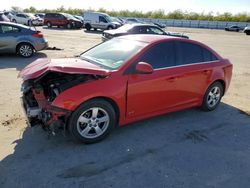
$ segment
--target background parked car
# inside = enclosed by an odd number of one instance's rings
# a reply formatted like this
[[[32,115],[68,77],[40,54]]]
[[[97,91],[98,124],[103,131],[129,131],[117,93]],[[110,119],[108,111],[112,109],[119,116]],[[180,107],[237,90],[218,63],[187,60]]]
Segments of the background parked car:
[[[19,24],[4,22],[0,22],[0,53],[16,53],[23,57],[30,57],[32,56],[34,51],[39,51],[44,49],[48,47],[48,43],[44,38],[42,33],[26,26]]]
[[[157,26],[152,24],[144,24],[138,23],[140,24],[127,24],[117,29],[113,30],[107,30],[103,32],[102,39],[104,41],[111,39],[111,38],[125,35],[134,34],[149,34],[164,35],[178,37],[186,38],[188,39],[189,37],[180,33],[178,33],[166,32]]]
[[[45,15],[45,13],[38,13],[34,14],[35,16],[40,18],[43,19],[44,19]]]
[[[250,35],[250,27],[245,27],[243,31],[246,35]]]
[[[46,25],[50,28],[54,26],[60,27],[64,27],[69,29],[74,28],[79,28],[83,27],[83,22],[73,16],[69,14],[63,13],[46,13],[44,19],[44,25]]]
[[[4,15],[7,16],[10,21],[11,21],[15,13],[13,12],[8,11],[4,11]]]
[[[4,13],[0,13],[0,21],[10,22],[10,21],[7,16],[4,15]]]
[[[238,31],[242,30],[242,28],[238,26],[234,25],[227,27],[225,27],[225,31],[233,31],[240,32]]]
[[[27,25],[29,26],[34,25],[43,25],[43,20],[41,18],[37,17],[33,14],[29,13],[19,13],[15,15],[14,15],[11,21],[15,23],[17,23]]]
[[[75,18],[79,20],[83,23],[84,23],[84,18],[81,16],[77,15],[73,15]]]
[[[110,16],[108,14],[96,12],[85,12],[83,16],[84,18],[84,23],[85,27],[87,30],[91,30],[92,27],[95,30],[99,29],[104,30],[109,29],[107,30],[114,29],[115,29],[121,26],[122,25],[118,22],[114,22]]]

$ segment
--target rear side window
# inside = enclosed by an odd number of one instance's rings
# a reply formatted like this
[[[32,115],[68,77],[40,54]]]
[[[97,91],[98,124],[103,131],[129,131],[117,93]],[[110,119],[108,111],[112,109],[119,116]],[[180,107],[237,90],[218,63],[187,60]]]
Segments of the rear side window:
[[[207,49],[203,48],[203,53],[204,61],[206,62],[211,61],[215,61],[219,59],[213,54],[209,51]]]
[[[175,55],[174,46],[174,42],[165,42],[156,45],[151,48],[140,57],[137,61],[140,62],[144,62],[148,63],[155,69],[163,68],[168,67],[175,66]]]
[[[193,64],[198,63],[212,61],[217,60],[217,59],[211,52],[204,48],[198,45],[186,42],[183,42],[179,41],[177,42],[176,43],[176,52],[177,56],[176,60],[176,64],[179,65]]]
[[[0,32],[4,34],[11,33],[15,33],[20,32],[20,29],[16,27],[7,25],[1,25],[0,27],[1,27],[0,31],[2,31]]]

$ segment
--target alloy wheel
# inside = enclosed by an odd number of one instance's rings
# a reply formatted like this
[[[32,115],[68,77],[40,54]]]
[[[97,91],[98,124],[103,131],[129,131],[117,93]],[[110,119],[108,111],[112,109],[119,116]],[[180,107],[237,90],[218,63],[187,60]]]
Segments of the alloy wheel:
[[[211,89],[207,96],[207,105],[211,108],[212,108],[217,105],[217,104],[220,100],[221,96],[221,91],[219,87],[217,86],[216,86],[212,88]]]
[[[77,130],[82,137],[87,138],[95,138],[100,136],[105,132],[108,127],[110,120],[110,118],[107,112],[107,111],[102,108],[98,107],[95,107],[88,109],[82,113],[79,117],[77,121]]]

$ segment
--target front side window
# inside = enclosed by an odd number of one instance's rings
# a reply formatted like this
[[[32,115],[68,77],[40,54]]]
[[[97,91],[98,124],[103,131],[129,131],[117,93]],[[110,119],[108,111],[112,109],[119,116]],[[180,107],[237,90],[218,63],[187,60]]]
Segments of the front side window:
[[[175,55],[174,42],[168,41],[170,42],[166,42],[158,44],[152,47],[141,56],[137,61],[138,62],[144,62],[148,63],[155,69],[164,68],[173,66],[177,65],[175,63]]]
[[[89,50],[82,54],[81,54],[80,58],[107,69],[114,70],[115,70],[122,66],[126,61],[137,53],[144,47],[148,44],[143,42],[142,42],[123,39],[112,39],[97,46]]]
[[[107,21],[103,16],[99,16],[99,22],[107,23]]]
[[[147,27],[147,34],[151,34],[164,35],[165,33],[165,32],[157,28],[153,27],[149,27],[148,29]]]

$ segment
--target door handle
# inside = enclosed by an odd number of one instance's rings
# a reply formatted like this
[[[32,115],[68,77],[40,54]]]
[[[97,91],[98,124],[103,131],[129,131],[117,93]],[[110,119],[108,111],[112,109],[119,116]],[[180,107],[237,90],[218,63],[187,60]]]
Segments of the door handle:
[[[169,77],[171,78],[167,78],[166,81],[173,82],[178,78],[176,77]]]
[[[210,73],[212,71],[208,70],[203,70],[203,74],[207,74],[206,75]]]

